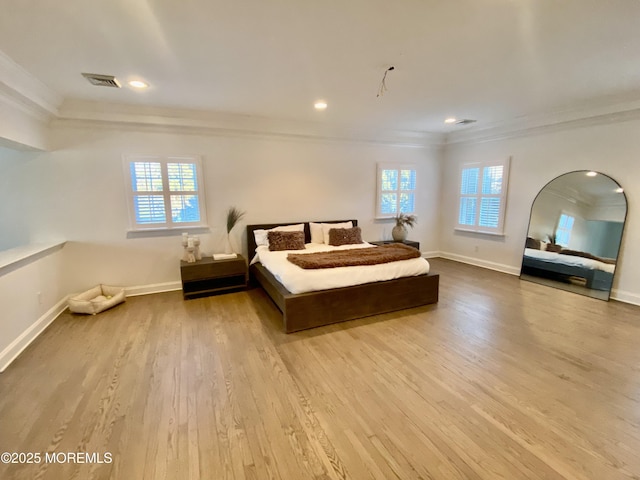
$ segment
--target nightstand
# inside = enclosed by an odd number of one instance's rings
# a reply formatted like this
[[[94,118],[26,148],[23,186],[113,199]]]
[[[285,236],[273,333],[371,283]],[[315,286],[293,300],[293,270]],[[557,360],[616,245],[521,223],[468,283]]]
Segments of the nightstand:
[[[393,240],[385,240],[383,241],[377,241],[367,242],[369,243],[380,246],[381,245],[395,243],[402,243],[417,249],[418,250],[420,250],[420,246],[419,242],[407,240],[401,242],[397,242]]]
[[[211,256],[192,263],[181,261],[180,265],[183,294],[184,300],[188,299],[210,295],[230,290],[246,288],[248,275],[247,262],[240,254],[236,258],[220,260],[214,260]]]

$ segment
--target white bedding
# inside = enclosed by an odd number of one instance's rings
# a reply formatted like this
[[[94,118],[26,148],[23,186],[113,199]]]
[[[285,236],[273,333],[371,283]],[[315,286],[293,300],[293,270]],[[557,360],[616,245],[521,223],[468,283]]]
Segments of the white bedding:
[[[315,269],[303,269],[287,260],[287,255],[291,253],[302,253],[323,252],[333,250],[345,250],[359,248],[373,247],[373,245],[366,243],[354,245],[333,246],[322,244],[314,244],[308,243],[305,250],[269,251],[268,247],[262,245],[256,249],[256,257],[275,277],[281,283],[293,294],[343,287],[424,274],[429,273],[429,263],[423,257],[375,265]]]
[[[614,273],[615,269],[615,265],[601,262],[596,260],[580,257],[579,256],[565,255],[559,253],[526,248],[525,251],[525,256],[530,257],[549,262],[567,265],[584,267],[590,269],[600,270],[611,273]]]

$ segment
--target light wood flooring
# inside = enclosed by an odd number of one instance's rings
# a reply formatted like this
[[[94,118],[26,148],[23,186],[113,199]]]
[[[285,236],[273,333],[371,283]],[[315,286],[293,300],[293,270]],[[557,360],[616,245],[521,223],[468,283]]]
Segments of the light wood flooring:
[[[67,452],[112,453],[113,463],[0,465],[0,479],[378,479],[558,479],[597,480],[640,479],[640,308],[616,302],[609,303],[519,280],[512,276],[435,258],[431,268],[441,274],[439,304],[286,335],[281,333],[279,313],[261,289],[187,301],[177,292],[131,298],[115,309],[93,317],[62,314],[0,377],[0,452]]]

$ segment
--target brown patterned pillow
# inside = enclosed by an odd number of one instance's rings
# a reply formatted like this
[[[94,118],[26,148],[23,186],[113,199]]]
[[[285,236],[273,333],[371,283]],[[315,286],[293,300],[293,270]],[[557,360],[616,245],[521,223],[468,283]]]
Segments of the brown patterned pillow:
[[[554,244],[548,243],[550,244],[547,244],[546,250],[551,252],[558,253],[562,250],[562,246],[560,245]]]
[[[281,231],[269,231],[268,233],[269,251],[296,250],[301,250],[305,249],[305,236],[304,232],[298,231],[293,232]]]
[[[352,228],[333,228],[329,230],[329,245],[336,246],[346,245],[351,244],[359,244],[363,243],[361,236],[361,227],[354,227]]]
[[[540,250],[541,248],[540,244],[541,244],[540,240],[537,240],[527,236],[525,248],[526,247],[527,248]]]

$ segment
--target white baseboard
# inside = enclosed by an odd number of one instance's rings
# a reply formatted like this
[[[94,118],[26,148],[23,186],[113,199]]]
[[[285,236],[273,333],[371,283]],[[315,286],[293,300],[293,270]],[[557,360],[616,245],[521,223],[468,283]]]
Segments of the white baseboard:
[[[631,292],[618,290],[619,289],[612,289],[610,299],[615,300],[622,302],[640,306],[640,295]]]
[[[431,251],[427,252],[421,252],[421,256],[424,258],[436,258],[441,256],[441,252],[437,251]]]
[[[167,292],[171,291],[182,290],[182,283],[179,281],[172,281],[174,282],[169,282],[139,286],[125,287],[125,292],[127,297],[131,296],[135,296]]]
[[[69,294],[57,303],[43,315],[0,353],[0,374],[4,371],[18,356],[31,343],[61,314],[67,309]],[[142,286],[126,287],[125,290],[126,296],[134,296],[166,292],[170,291],[181,290],[182,287],[181,282],[165,282],[167,283],[154,284]]]
[[[520,267],[515,267],[508,265],[465,256],[447,252],[439,252],[439,257],[484,268],[518,276],[520,275]]]
[[[44,314],[1,352],[0,353],[0,373],[4,371],[15,358],[49,326],[67,307],[68,296],[66,296]]]

